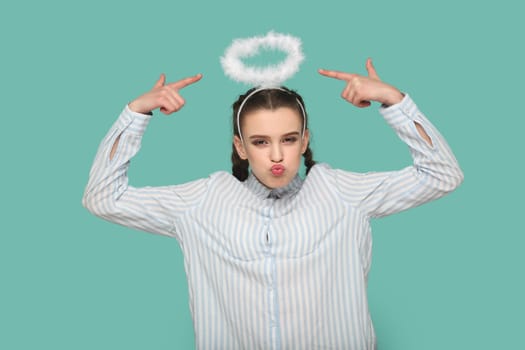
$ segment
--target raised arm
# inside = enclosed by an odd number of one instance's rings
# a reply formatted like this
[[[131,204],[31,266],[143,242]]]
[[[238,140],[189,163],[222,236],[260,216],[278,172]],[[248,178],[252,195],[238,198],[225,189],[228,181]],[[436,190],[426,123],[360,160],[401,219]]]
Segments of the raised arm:
[[[129,186],[127,174],[130,162],[140,149],[142,136],[152,116],[149,112],[158,108],[165,114],[171,114],[182,108],[185,102],[180,93],[181,89],[201,79],[201,74],[165,85],[165,78],[163,74],[151,90],[128,104],[101,143],[91,169],[88,183],[85,190],[82,203],[93,214],[112,222],[142,230],[172,236],[176,236],[173,218],[197,201],[206,188],[206,180],[201,180],[184,185],[160,187],[150,187],[136,188]]]
[[[323,69],[319,70],[321,75],[344,81],[346,84],[341,96],[350,103],[361,108],[370,106],[373,100],[382,104],[380,111],[386,121],[409,147],[413,160],[413,165],[397,171],[359,174],[335,169],[333,173],[342,198],[352,205],[358,206],[372,217],[389,215],[421,204],[440,197],[457,188],[463,180],[463,174],[448,144],[439,132],[423,114],[409,96],[402,93],[396,88],[381,81],[369,58],[366,64],[368,76]]]

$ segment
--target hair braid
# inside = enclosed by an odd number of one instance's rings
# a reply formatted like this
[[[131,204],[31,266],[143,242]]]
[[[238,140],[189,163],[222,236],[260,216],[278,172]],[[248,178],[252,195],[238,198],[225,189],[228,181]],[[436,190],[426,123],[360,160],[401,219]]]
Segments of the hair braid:
[[[246,180],[248,178],[249,174],[249,164],[248,160],[244,160],[240,158],[238,154],[234,145],[232,143],[232,152],[231,156],[232,166],[232,172],[233,176],[237,178],[241,182]]]
[[[308,146],[306,150],[303,155],[304,159],[304,164],[306,168],[306,174],[308,174],[311,169],[316,163],[314,159],[313,158],[313,153],[309,145]]]

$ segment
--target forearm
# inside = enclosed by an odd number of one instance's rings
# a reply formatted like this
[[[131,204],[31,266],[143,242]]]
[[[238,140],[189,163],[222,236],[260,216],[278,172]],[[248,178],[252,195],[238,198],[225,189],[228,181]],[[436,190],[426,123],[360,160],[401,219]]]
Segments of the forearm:
[[[395,130],[398,135],[409,147],[413,158],[414,166],[421,177],[430,177],[430,181],[427,181],[428,185],[435,188],[436,191],[446,193],[455,189],[463,180],[463,174],[455,157],[447,142],[431,122],[419,110],[409,96],[405,96],[401,102],[387,108],[382,108],[381,112],[389,125]]]
[[[382,96],[382,101],[378,101],[382,103],[382,107],[385,109],[391,106],[401,103],[404,99],[405,95],[398,90],[398,89],[388,85],[385,91]],[[416,128],[420,136],[432,147],[432,141],[430,137],[425,130],[421,124],[414,122]]]
[[[107,215],[113,206],[113,201],[120,197],[123,190],[128,186],[127,171],[131,158],[133,158],[140,148],[141,138],[150,119],[150,116],[133,112],[127,106],[104,138],[99,147],[90,172],[88,183],[85,190],[83,198],[83,205],[94,214],[100,216]]]

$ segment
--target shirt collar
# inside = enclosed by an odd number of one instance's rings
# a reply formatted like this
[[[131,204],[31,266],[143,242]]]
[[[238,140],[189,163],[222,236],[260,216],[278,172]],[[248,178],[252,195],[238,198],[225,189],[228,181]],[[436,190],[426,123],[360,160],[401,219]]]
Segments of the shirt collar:
[[[289,184],[285,186],[280,188],[270,189],[265,186],[251,173],[247,179],[244,183],[250,190],[258,196],[262,198],[270,198],[277,199],[286,197],[291,196],[298,192],[302,185],[303,181],[297,174]]]

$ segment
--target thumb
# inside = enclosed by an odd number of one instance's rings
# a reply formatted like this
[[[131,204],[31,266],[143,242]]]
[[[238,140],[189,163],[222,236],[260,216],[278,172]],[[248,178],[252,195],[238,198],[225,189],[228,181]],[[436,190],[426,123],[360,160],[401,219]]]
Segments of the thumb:
[[[154,88],[156,88],[164,86],[166,79],[166,77],[164,73],[163,72],[156,83],[155,82]]]
[[[371,58],[368,58],[366,62],[366,67],[368,74],[369,77],[373,79],[380,80],[380,79],[373,65],[372,60]]]

